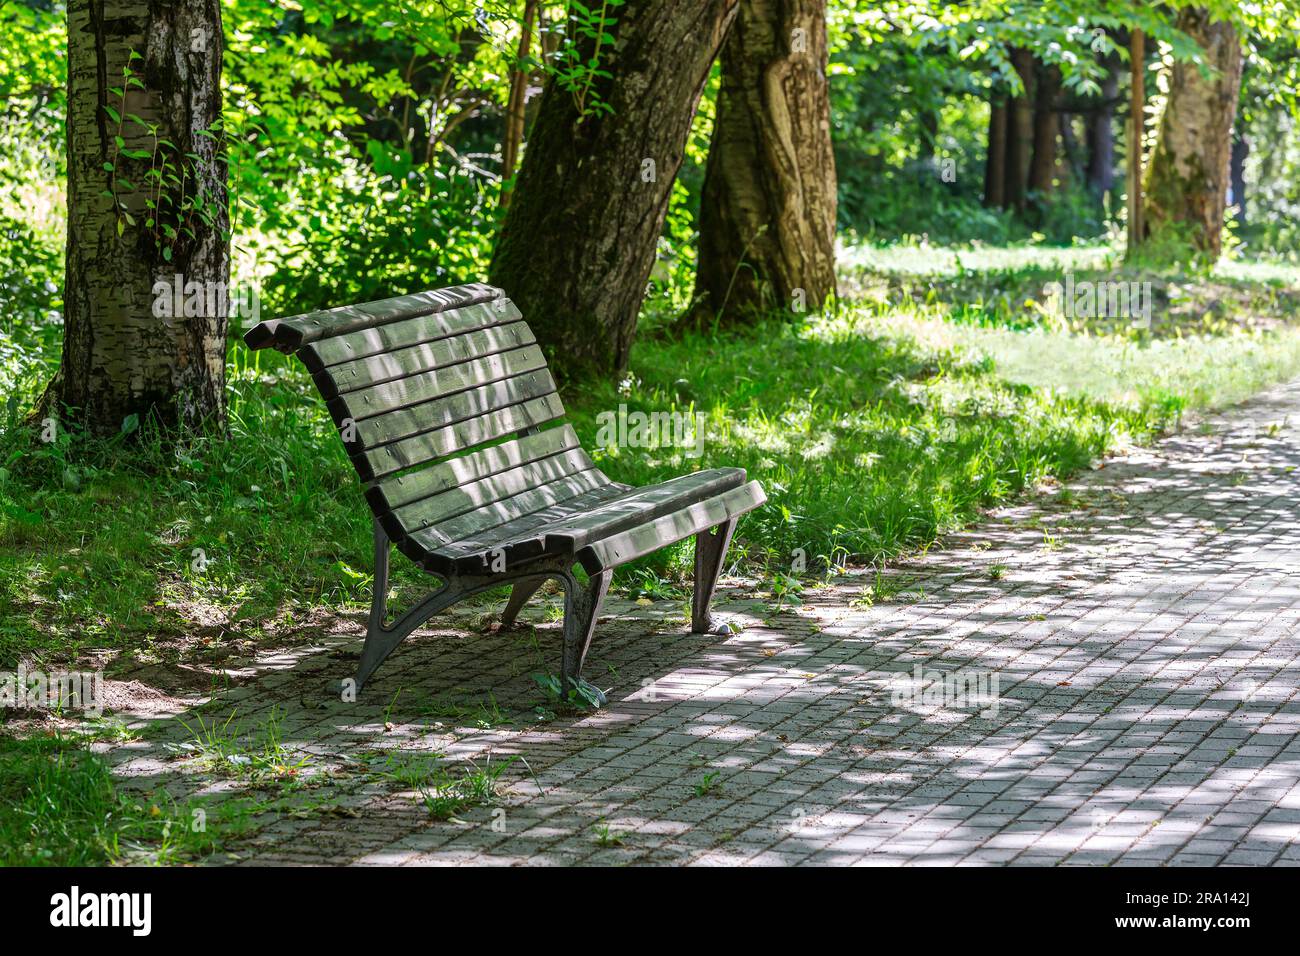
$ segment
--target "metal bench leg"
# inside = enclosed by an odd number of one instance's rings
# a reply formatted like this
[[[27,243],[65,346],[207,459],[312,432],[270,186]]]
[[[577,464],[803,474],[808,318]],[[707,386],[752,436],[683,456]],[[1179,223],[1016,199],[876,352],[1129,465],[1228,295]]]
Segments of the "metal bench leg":
[[[699,532],[696,536],[694,582],[694,591],[692,605],[692,633],[699,634],[709,633],[713,625],[710,606],[737,520],[732,518],[710,531]]]
[[[544,575],[536,578],[522,580],[513,585],[512,591],[501,617],[501,622],[504,627],[509,627],[513,625],[518,614],[533,595],[538,591],[548,578]]]
[[[398,644],[429,617],[466,596],[466,591],[449,582],[404,615],[389,628],[384,625],[387,608],[387,596],[389,576],[390,541],[377,520],[374,525],[375,560],[374,591],[366,638],[355,682],[357,692]]]
[[[598,688],[581,679],[581,671],[591,640],[599,610],[612,578],[612,570],[604,570],[590,577],[588,585],[583,587],[570,575],[565,578],[565,609],[561,680],[561,691],[567,699],[570,689],[581,687],[601,704],[605,703],[605,695]]]

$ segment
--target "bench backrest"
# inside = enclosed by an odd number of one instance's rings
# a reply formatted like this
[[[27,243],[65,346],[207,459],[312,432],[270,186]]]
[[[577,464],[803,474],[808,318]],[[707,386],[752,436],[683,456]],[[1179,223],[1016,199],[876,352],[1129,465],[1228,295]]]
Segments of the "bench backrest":
[[[371,508],[395,540],[420,532],[432,542],[458,540],[451,530],[474,533],[510,517],[513,511],[502,503],[531,489],[560,482],[583,487],[608,483],[579,446],[572,428],[566,425],[541,431],[538,427],[563,417],[564,410],[541,349],[516,306],[498,288],[471,284],[263,322],[245,334],[251,349],[271,347],[299,356],[313,376],[366,491]]]

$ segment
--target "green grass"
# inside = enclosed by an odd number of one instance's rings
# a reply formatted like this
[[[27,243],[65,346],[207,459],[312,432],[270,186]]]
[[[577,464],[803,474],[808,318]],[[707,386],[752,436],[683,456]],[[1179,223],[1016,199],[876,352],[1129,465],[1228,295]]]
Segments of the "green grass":
[[[171,864],[197,859],[220,848],[220,836],[234,816],[219,811],[214,805],[200,801],[178,802],[165,793],[129,794],[121,791],[103,757],[86,749],[88,741],[84,737],[60,734],[31,736],[20,739],[0,733],[0,865],[77,866],[113,864]]]
[[[1241,321],[1254,306],[1275,308],[1292,293],[1279,272],[1257,282],[1236,265],[1242,296],[1165,276],[1192,317],[1204,290],[1218,319],[1161,335],[1089,336],[1047,321],[1018,295],[1058,276],[1064,256],[1074,268],[1106,268],[1110,250],[1094,246],[1061,250],[870,250],[845,254],[846,273],[863,278],[863,262],[884,256],[867,279],[891,284],[936,271],[898,294],[874,294],[825,316],[798,321],[772,319],[738,331],[641,338],[628,377],[567,394],[571,420],[600,465],[613,479],[640,485],[699,468],[738,465],[765,484],[770,503],[742,520],[733,549],[734,566],[767,575],[782,606],[799,599],[798,578],[847,562],[882,564],[901,552],[922,547],[1047,478],[1062,478],[1111,449],[1150,438],[1193,410],[1235,402],[1272,382],[1300,374],[1300,339],[1289,324],[1260,328]],[[85,442],[63,432],[49,443],[21,426],[19,415],[36,393],[52,358],[48,337],[33,332],[6,360],[19,397],[0,412],[0,667],[13,667],[21,654],[41,661],[75,656],[92,646],[122,650],[121,662],[219,660],[266,642],[310,639],[312,615],[362,608],[370,599],[371,525],[353,473],[308,376],[283,356],[231,349],[230,432],[177,448],[148,433],[106,442]],[[680,449],[595,448],[598,415],[624,404],[632,410],[700,412],[708,422],[703,457],[687,458]],[[689,572],[688,542],[620,571],[615,585],[655,599],[682,599]],[[429,582],[400,556],[394,566],[399,605]]]
[[[420,799],[432,817],[439,820],[449,820],[472,808],[494,805],[498,799],[500,787],[499,778],[518,757],[511,756],[493,765],[489,756],[483,768],[471,763],[470,768],[454,773],[443,768],[436,769],[424,780],[418,784],[416,789]]]
[[[277,782],[290,787],[297,783],[299,773],[308,766],[308,758],[284,743],[280,726],[281,716],[277,707],[273,709],[261,726],[246,730],[233,710],[223,722],[214,718],[210,721],[200,713],[195,715],[192,723],[180,721],[190,735],[188,740],[168,748],[174,756],[190,761],[190,768],[216,775],[243,779],[257,783]]]

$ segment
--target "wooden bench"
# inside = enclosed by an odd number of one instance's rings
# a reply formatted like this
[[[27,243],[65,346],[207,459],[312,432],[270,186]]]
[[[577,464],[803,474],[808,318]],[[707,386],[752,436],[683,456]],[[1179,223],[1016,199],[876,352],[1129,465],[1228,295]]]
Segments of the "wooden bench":
[[[262,322],[244,336],[248,346],[296,354],[312,375],[361,480],[374,520],[375,569],[374,597],[356,682],[358,691],[401,640],[432,615],[463,598],[506,583],[514,584],[501,620],[508,626],[545,580],[556,579],[564,588],[565,608],[561,678],[565,695],[579,687],[603,702],[603,694],[581,681],[582,666],[613,568],[692,535],[696,537],[692,631],[700,634],[711,630],[709,606],[738,516],[764,503],[764,491],[739,468],[708,469],[641,489],[613,482],[595,467],[568,424],[545,358],[516,306],[496,287],[471,284]],[[391,625],[385,625],[390,544],[443,582],[441,586]],[[574,574],[580,564],[589,577],[584,586]]]

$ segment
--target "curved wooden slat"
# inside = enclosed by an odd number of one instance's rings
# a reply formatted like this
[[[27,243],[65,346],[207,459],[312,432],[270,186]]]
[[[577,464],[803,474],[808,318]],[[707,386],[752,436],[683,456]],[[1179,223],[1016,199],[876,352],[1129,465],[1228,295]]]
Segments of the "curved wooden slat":
[[[485,284],[469,284],[312,312],[286,318],[263,321],[246,333],[244,340],[251,349],[273,347],[287,353],[324,338],[344,335],[421,316],[435,314],[505,298],[501,290]]]
[[[446,459],[417,471],[407,471],[379,481],[366,491],[366,496],[376,513],[387,513],[424,498],[471,483],[529,462],[542,459],[580,447],[576,433],[569,424],[537,432],[504,443],[483,448],[456,458]]]
[[[322,395],[327,400],[365,388],[394,381],[534,344],[536,340],[532,332],[524,322],[517,322],[474,331],[333,365],[313,374],[313,379]]]
[[[409,468],[413,468],[499,438],[553,421],[564,414],[558,395],[553,393],[542,398],[504,408],[436,430],[417,435],[352,456],[353,463],[363,481],[371,481]]]
[[[352,421],[348,428],[348,418],[336,419],[350,455],[377,449],[381,446],[513,405],[521,404],[556,392],[555,382],[547,370],[541,369],[522,375],[492,383],[375,417]]]
[[[546,367],[545,359],[538,345],[530,345],[523,348],[481,357],[377,385],[338,395],[327,403],[337,423],[348,419],[358,421],[419,404],[481,385],[514,377]]]
[[[433,313],[340,335],[323,338],[300,348],[297,355],[313,373],[339,364],[483,329],[506,325],[520,321],[522,317],[517,307],[508,299],[502,298],[486,303],[476,304],[438,313]]]

